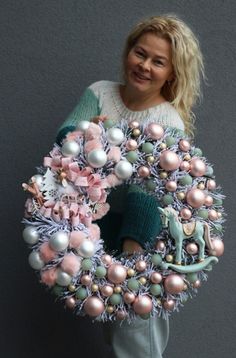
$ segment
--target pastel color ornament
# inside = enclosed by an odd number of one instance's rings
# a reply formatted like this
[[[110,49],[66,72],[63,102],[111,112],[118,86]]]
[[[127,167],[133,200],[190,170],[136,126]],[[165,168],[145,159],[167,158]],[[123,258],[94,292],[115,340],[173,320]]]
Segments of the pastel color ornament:
[[[121,300],[121,296],[122,295],[118,294],[115,293],[111,295],[109,299],[109,302],[113,305],[117,305],[121,303],[122,299]]]
[[[86,286],[90,286],[90,285],[92,281],[91,276],[89,275],[82,275],[80,280],[81,284]]]
[[[67,157],[77,157],[80,152],[80,148],[79,144],[75,141],[71,140],[72,141],[67,141],[62,145],[62,149],[61,150],[63,155]]]
[[[57,257],[58,253],[50,247],[49,242],[45,242],[39,247],[41,257],[45,263],[47,263],[51,261]]]
[[[101,278],[105,277],[106,275],[107,270],[106,269],[104,266],[98,266],[96,269],[95,273],[96,277]]]
[[[132,134],[135,138],[136,137],[140,136],[141,132],[140,129],[136,128],[132,130]]]
[[[190,164],[190,171],[191,175],[196,177],[205,175],[206,170],[206,166],[202,159],[196,158],[192,158]]]
[[[151,261],[152,263],[157,266],[161,265],[162,261],[162,258],[160,254],[154,254],[153,256],[152,254]]]
[[[210,206],[213,204],[213,200],[212,196],[208,195],[205,197],[205,203],[204,201],[205,206],[209,207]]]
[[[112,287],[108,285],[103,285],[105,286],[101,287],[101,291],[102,295],[106,297],[110,297],[113,293],[113,289]]]
[[[115,125],[115,121],[111,119],[106,119],[103,123],[104,128],[107,129],[108,129],[114,126]]]
[[[151,312],[152,308],[152,300],[146,295],[142,295],[144,296],[138,296],[135,300],[133,304],[133,308],[136,313],[140,315],[142,314],[146,314],[150,312]]]
[[[186,152],[190,150],[190,146],[191,147],[189,142],[187,140],[183,139],[179,141],[179,147],[182,151]]]
[[[180,170],[185,171],[189,171],[190,169],[190,163],[187,161],[183,160],[180,164]]]
[[[188,175],[186,175],[181,178],[180,178],[179,182],[180,180],[180,184],[185,186],[186,185],[191,185],[193,180],[191,176],[187,174]]]
[[[94,253],[95,249],[95,246],[93,242],[87,239],[83,241],[77,250],[78,254],[83,257],[86,258],[92,257]]]
[[[137,290],[138,292],[139,286],[139,281],[134,278],[129,278],[131,279],[128,279],[127,285],[129,289],[136,292]]]
[[[150,176],[150,172],[149,168],[145,166],[142,166],[138,168],[138,173],[140,177],[145,177],[143,178]]]
[[[89,228],[89,238],[93,240],[94,241],[96,241],[100,239],[100,229],[98,225],[96,224],[91,224]],[[87,236],[85,235],[84,235],[85,237]]]
[[[192,150],[192,154],[196,156],[201,157],[202,155],[202,150],[199,148],[195,148]]]
[[[108,142],[113,145],[118,145],[122,143],[124,139],[124,134],[121,129],[117,128],[111,128],[107,130],[106,134]]]
[[[126,143],[126,147],[128,151],[135,151],[133,150],[137,149],[138,145],[137,141],[133,139],[129,139]]]
[[[140,126],[139,122],[137,121],[133,121],[129,123],[129,127],[132,129],[139,128]]]
[[[44,266],[45,265],[43,260],[41,258],[38,252],[37,251],[33,251],[29,254],[28,261],[30,265],[33,269],[38,270],[42,269]]]
[[[49,240],[49,244],[52,250],[59,251],[57,252],[65,250],[68,246],[69,242],[69,237],[67,233],[63,231],[59,231],[55,233],[54,233]]]
[[[198,253],[198,246],[194,243],[190,243],[186,245],[186,250],[189,254],[194,255]]]
[[[106,164],[107,160],[107,156],[104,150],[102,149],[95,149],[88,153],[88,163],[94,168],[100,168],[104,166]]]
[[[109,266],[107,273],[108,279],[112,282],[116,284],[120,284],[121,283],[125,280],[127,275],[127,271],[125,267],[123,265],[119,264],[113,264]]]
[[[171,136],[167,136],[165,139],[165,140],[167,147],[169,147],[175,144],[176,140],[175,138]]]
[[[89,125],[88,129],[85,132],[85,137],[86,141],[92,140],[95,139],[99,139],[101,135],[101,131],[102,133],[100,126],[92,122],[90,122]]]
[[[182,210],[181,208],[180,214],[182,218],[186,220],[190,219],[192,215],[191,211],[187,208],[183,208]]]
[[[187,280],[191,283],[193,283],[197,281],[198,279],[198,274],[196,273],[190,273],[186,275]]]
[[[217,211],[213,209],[209,210],[208,216],[210,220],[214,221],[218,219]]]
[[[141,272],[145,270],[147,266],[146,262],[142,260],[138,261],[137,261],[135,265],[136,270],[139,272]]]
[[[42,283],[43,283],[49,286],[50,287],[55,285],[57,276],[57,269],[55,268],[51,268],[46,270],[45,270],[40,273]]]
[[[117,312],[116,310],[116,316],[118,320],[123,320],[127,317],[127,313],[126,312],[122,310],[118,310]]]
[[[165,249],[165,243],[163,241],[159,240],[158,240],[156,245],[156,249],[162,251]]]
[[[223,241],[219,238],[215,238],[212,240],[212,244],[213,248],[212,253],[213,255],[218,257],[223,255],[224,251],[224,245]]]
[[[199,208],[204,204],[205,200],[205,196],[204,192],[199,189],[195,188],[191,188],[187,193],[186,198],[187,203],[194,208]]]
[[[81,287],[76,291],[76,298],[81,299],[79,300],[84,300],[88,295],[87,290],[85,288]]]
[[[145,154],[149,154],[153,152],[153,148],[154,148],[153,144],[149,142],[144,142],[146,143],[143,143],[141,148],[142,152],[147,153]]]
[[[211,179],[210,178],[207,182],[207,189],[210,190],[214,190],[216,188],[216,184],[215,180]]]
[[[102,148],[102,144],[100,140],[101,139],[93,139],[88,141],[87,141],[84,146],[84,152],[87,154],[93,151],[94,150],[98,150],[98,149],[102,150],[103,146]]]
[[[97,297],[93,296],[87,298],[84,305],[84,309],[87,314],[92,317],[96,317],[100,315],[105,309],[104,302],[103,304],[102,300]]]
[[[61,269],[66,272],[70,275],[72,276],[76,275],[76,274],[79,270],[81,266],[81,263],[78,257],[75,255],[71,253],[66,255],[65,255],[60,266],[61,266]]]
[[[89,128],[90,122],[85,120],[82,120],[81,122],[80,120],[77,126],[77,129],[83,132],[84,132]]]
[[[81,265],[82,269],[88,271],[92,268],[93,264],[91,259],[86,258],[82,260]]]
[[[171,274],[165,279],[164,284],[164,286],[166,291],[171,294],[177,294],[183,291],[184,287],[184,282],[181,276],[180,276],[176,274]]]
[[[150,155],[146,158],[146,159],[149,164],[153,164],[155,161],[156,160],[154,156]]]
[[[206,171],[205,175],[211,177],[213,174],[213,168],[211,166],[207,165],[206,170]]]
[[[110,255],[106,254],[104,255],[103,255],[101,259],[104,264],[104,265],[109,266],[112,262],[112,257]]]
[[[147,128],[146,131],[146,132],[151,138],[152,139],[154,140],[158,140],[162,138],[164,134],[164,131],[162,127],[156,123],[150,123]]]
[[[118,163],[117,163],[114,170],[116,175],[119,179],[126,179],[130,178],[133,172],[133,168],[131,164],[128,161],[122,160]]]
[[[173,299],[169,299],[163,302],[163,304],[164,308],[169,311],[172,311],[174,309],[175,305],[175,303]]]
[[[60,270],[58,270],[57,275],[56,281],[58,285],[63,286],[67,286],[71,283],[72,277],[67,273]]]
[[[172,192],[176,191],[177,187],[177,183],[175,181],[171,180],[167,181],[165,186],[168,191]]]
[[[158,272],[153,272],[151,275],[150,279],[152,283],[157,284],[159,284],[162,280],[162,275]]]
[[[150,291],[152,295],[157,296],[159,296],[161,294],[162,290],[160,285],[158,284],[152,284],[150,287]]]
[[[180,159],[177,154],[173,152],[170,150],[166,150],[160,154],[160,160],[159,164],[161,168],[168,171],[172,171],[178,169],[180,165]]]
[[[201,286],[201,282],[202,281],[198,280],[194,282],[193,285],[194,288],[199,288]]]
[[[124,299],[125,303],[130,304],[134,302],[135,298],[136,297],[134,293],[130,292],[126,292],[124,295]]]
[[[72,297],[68,297],[66,300],[66,306],[70,309],[74,309],[74,308],[76,304],[76,302],[74,298]]]
[[[37,230],[34,226],[26,226],[22,234],[23,234],[23,238],[25,242],[31,245],[32,245],[36,244],[39,240],[40,236]]]
[[[165,206],[166,205],[171,205],[174,201],[173,196],[169,194],[165,194],[162,198],[162,200]]]
[[[131,163],[135,163],[138,159],[138,153],[134,151],[129,151],[126,155],[126,159]]]
[[[156,187],[156,184],[154,180],[150,179],[145,182],[145,183],[147,190],[154,191]]]

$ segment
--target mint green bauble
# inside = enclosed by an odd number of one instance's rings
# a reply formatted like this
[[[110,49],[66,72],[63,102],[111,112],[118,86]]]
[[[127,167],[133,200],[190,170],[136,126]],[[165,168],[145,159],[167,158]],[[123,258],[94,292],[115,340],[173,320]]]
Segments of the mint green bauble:
[[[98,278],[102,278],[105,277],[107,272],[105,267],[103,266],[98,266],[96,269],[95,274]]]
[[[77,298],[81,300],[85,299],[87,296],[87,292],[85,288],[81,287],[76,291],[76,298]]]
[[[154,254],[153,256],[152,254],[151,261],[152,263],[157,266],[161,265],[162,261],[162,258],[160,254]]]
[[[133,163],[137,161],[138,159],[138,153],[135,151],[129,151],[126,155],[126,159],[131,163]]]
[[[193,180],[191,176],[187,174],[188,175],[183,176],[179,181],[181,185],[185,186],[186,185],[191,185]]]
[[[162,199],[164,205],[170,205],[174,202],[174,198],[171,196],[173,195],[167,194],[163,196]]]
[[[63,288],[63,287],[56,285],[53,287],[53,291],[52,289],[53,293],[57,296],[60,296],[64,289]]]
[[[104,128],[107,129],[108,129],[114,126],[115,125],[115,121],[111,119],[108,119],[104,121],[103,124]]]
[[[141,148],[142,152],[143,152],[147,154],[149,154],[153,152],[153,148],[154,148],[153,144],[148,142],[146,142],[142,144],[142,150]]]
[[[121,296],[122,295],[118,294],[114,293],[116,294],[112,294],[109,299],[109,302],[113,305],[117,305],[121,303]]]
[[[205,220],[208,219],[208,210],[206,209],[199,209],[197,212],[197,216],[200,217]]]
[[[129,278],[127,285],[129,289],[134,291],[138,291],[139,287],[140,284],[139,284],[138,280],[137,280],[133,278],[131,278],[130,280]]]
[[[161,286],[158,284],[152,284],[150,287],[150,291],[152,295],[157,296],[159,296],[160,295],[162,290],[161,291]]]
[[[202,155],[202,150],[199,148],[194,148],[192,151],[192,155],[198,156],[201,157]]]
[[[218,206],[222,206],[223,202],[223,200],[219,198],[213,198],[213,205]]]
[[[198,280],[198,276],[197,273],[190,273],[186,275],[187,280],[192,283],[196,282]]]
[[[167,136],[165,139],[165,144],[166,142],[167,147],[169,147],[175,144],[176,140],[175,138],[171,136]]]
[[[205,175],[208,176],[210,176],[210,178],[213,174],[213,168],[211,166],[207,166],[206,169]]]
[[[155,181],[154,181],[151,179],[147,180],[145,183],[146,189],[150,191],[154,191],[156,187],[156,185]]]
[[[93,265],[92,260],[88,259],[84,259],[81,264],[82,269],[88,271],[86,270],[90,270],[91,269]]]

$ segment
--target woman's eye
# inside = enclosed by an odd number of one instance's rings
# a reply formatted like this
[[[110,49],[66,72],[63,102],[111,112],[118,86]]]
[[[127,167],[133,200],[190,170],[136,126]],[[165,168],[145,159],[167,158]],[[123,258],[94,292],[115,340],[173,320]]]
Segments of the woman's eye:
[[[136,55],[138,55],[140,57],[144,57],[144,54],[143,53],[139,51],[135,51]]]
[[[155,59],[154,64],[158,66],[162,66],[163,65],[162,61],[158,60],[156,60]]]

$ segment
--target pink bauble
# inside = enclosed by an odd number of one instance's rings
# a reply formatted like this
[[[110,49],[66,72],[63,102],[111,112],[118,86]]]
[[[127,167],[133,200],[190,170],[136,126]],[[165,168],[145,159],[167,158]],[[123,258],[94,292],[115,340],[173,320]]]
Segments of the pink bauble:
[[[71,309],[73,309],[75,306],[75,302],[76,302],[74,298],[73,297],[70,297],[66,298],[66,306]]]
[[[180,276],[176,274],[171,274],[165,279],[164,283],[164,286],[166,291],[172,294],[177,294],[183,291],[184,287],[184,282],[181,276]]]
[[[135,267],[138,272],[141,272],[145,270],[147,266],[146,262],[143,260],[138,261],[136,262]]]
[[[41,274],[41,279],[42,283],[43,283],[49,286],[54,286],[56,282],[57,276],[57,269],[55,268],[50,268],[50,269],[42,271],[41,270],[40,276]]]
[[[207,195],[205,199],[204,205],[205,204],[207,206],[211,206],[213,203],[213,198],[209,195]]]
[[[199,176],[203,176],[205,174],[206,170],[206,166],[204,162],[200,159],[196,157],[193,157],[190,163],[190,171],[191,175],[196,177]]]
[[[180,169],[183,171],[189,171],[190,167],[190,163],[189,162],[184,160],[184,162],[183,160],[180,164]]]
[[[51,261],[57,257],[58,253],[51,249],[48,242],[44,242],[40,247],[39,249],[40,251],[40,256],[45,263]]]
[[[180,165],[180,159],[177,154],[169,150],[166,150],[160,154],[160,160],[159,164],[162,169],[169,171],[176,170]]]
[[[188,243],[186,246],[186,250],[189,254],[194,255],[198,253],[198,246],[194,243]]]
[[[164,130],[161,126],[156,123],[150,123],[146,129],[146,133],[152,138],[150,139],[157,140],[163,137],[164,134]]]
[[[149,168],[145,166],[142,166],[138,168],[138,173],[140,177],[146,177],[150,176],[150,170]]]
[[[153,272],[151,275],[150,279],[152,283],[159,284],[162,280],[162,275],[158,272]]]
[[[190,147],[191,147],[189,142],[186,140],[183,139],[179,141],[179,147],[182,151],[186,152],[189,151]]]
[[[140,128],[139,127],[140,125],[138,121],[133,121],[129,123],[129,127],[132,129]]]
[[[102,287],[101,288],[101,293],[104,295],[102,296],[109,297],[113,294],[113,287],[109,286],[110,285],[106,285]]]
[[[138,145],[137,141],[133,139],[129,139],[126,143],[126,149],[129,151],[135,151],[133,150],[137,149]]]
[[[170,299],[166,301],[164,301],[163,305],[166,310],[170,311],[174,309],[175,305],[175,304],[174,300]]]
[[[60,266],[61,266],[62,270],[69,274],[69,275],[74,276],[79,270],[81,266],[81,263],[78,257],[75,255],[71,253],[65,255],[62,262]]]
[[[84,309],[87,314],[92,317],[95,317],[100,315],[104,310],[105,309],[104,304],[102,301],[102,300],[95,296],[92,296],[88,297],[84,305]]]
[[[123,265],[119,264],[113,264],[109,266],[107,274],[108,275],[108,279],[112,282],[116,284],[121,283],[126,279],[127,274],[127,270]]]
[[[78,248],[82,242],[83,242],[85,238],[86,240],[86,234],[84,232],[80,231],[72,231],[70,234],[70,240],[69,244],[70,248]]]
[[[150,313],[152,309],[152,301],[148,296],[145,295],[141,296],[137,296],[133,304],[133,308],[136,313],[140,315]]]
[[[177,187],[177,183],[175,181],[171,180],[170,180],[168,181],[167,181],[165,186],[166,188],[169,192],[173,192],[176,191]]]
[[[187,208],[183,208],[182,210],[181,208],[180,215],[181,217],[186,220],[190,219],[192,215],[191,211]]]
[[[156,249],[162,251],[165,249],[165,245],[163,241],[159,240],[158,240],[156,244]]]
[[[199,189],[195,188],[191,188],[187,193],[186,198],[187,203],[194,208],[199,208],[204,204],[205,200],[205,195],[203,191]]]
[[[112,257],[110,255],[106,254],[104,255],[103,255],[101,259],[104,264],[108,266],[112,263]]]
[[[83,275],[83,277],[82,275],[80,280],[82,284],[82,285],[89,286],[91,284],[92,280],[92,278],[88,275]]]
[[[216,188],[216,184],[215,180],[211,179],[210,178],[207,182],[207,189],[210,190],[214,190]]]
[[[213,248],[212,255],[219,257],[219,256],[223,255],[224,251],[224,245],[223,241],[219,238],[216,238],[212,240],[212,244]]]
[[[135,298],[136,297],[134,293],[128,292],[127,291],[124,295],[124,299],[125,303],[130,304],[134,302]]]
[[[199,288],[201,285],[201,281],[200,280],[196,280],[193,284],[194,289],[195,288]]]
[[[218,219],[218,215],[216,210],[212,209],[210,210],[209,210],[208,214],[208,218],[213,221],[217,220]]]
[[[127,314],[126,312],[122,310],[118,310],[116,313],[116,316],[118,320],[122,320],[126,318]]]

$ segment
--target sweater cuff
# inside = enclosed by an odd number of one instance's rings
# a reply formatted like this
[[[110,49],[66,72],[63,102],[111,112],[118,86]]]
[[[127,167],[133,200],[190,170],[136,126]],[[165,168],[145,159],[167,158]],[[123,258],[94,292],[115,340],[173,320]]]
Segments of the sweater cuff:
[[[71,132],[75,131],[76,127],[72,125],[73,126],[67,126],[61,129],[57,135],[56,139],[56,143],[59,145],[61,145],[63,140],[69,132]]]
[[[153,244],[157,235],[159,234],[162,228],[161,220],[159,212],[157,208],[161,205],[159,203],[154,197],[145,193],[139,192],[130,192],[127,196],[124,211],[124,216],[121,228],[119,234],[119,239],[122,245],[124,239],[128,238],[132,239],[140,244],[144,249],[146,243]]]

